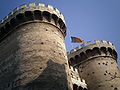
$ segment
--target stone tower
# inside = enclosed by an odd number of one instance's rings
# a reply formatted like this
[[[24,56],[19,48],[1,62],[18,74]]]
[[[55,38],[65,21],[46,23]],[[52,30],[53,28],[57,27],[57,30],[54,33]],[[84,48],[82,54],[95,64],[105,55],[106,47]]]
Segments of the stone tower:
[[[66,27],[63,15],[59,12],[59,10],[49,5],[47,6],[41,3],[35,4],[36,3],[31,3],[28,5],[23,5],[15,9],[6,17],[0,22],[0,90],[72,90],[71,87],[71,81],[68,68],[69,68],[67,59],[66,50],[64,42],[64,38],[66,35]]]
[[[81,47],[76,47],[78,48],[74,49],[68,54],[69,62],[72,66],[78,68],[79,70],[79,74],[81,78],[85,79],[89,90],[120,90],[120,72],[117,63],[117,53],[115,49],[115,48],[112,43],[104,41],[104,40],[102,41],[96,40],[93,44],[90,40],[87,45],[82,44]]]

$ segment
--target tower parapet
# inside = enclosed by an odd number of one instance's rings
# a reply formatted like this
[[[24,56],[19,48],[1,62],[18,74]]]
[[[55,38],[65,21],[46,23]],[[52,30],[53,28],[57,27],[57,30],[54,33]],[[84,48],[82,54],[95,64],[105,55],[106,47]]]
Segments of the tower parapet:
[[[72,68],[74,67],[70,66],[70,70],[71,78],[73,86],[73,90],[87,90],[87,85],[84,79],[80,78],[79,76],[78,69],[76,68]]]
[[[73,49],[69,52],[68,53],[69,62],[70,64],[75,66],[79,64],[80,63],[90,60],[93,58],[102,57],[109,57],[114,58],[117,62],[117,53],[115,49],[115,47],[112,43],[108,41],[108,42],[104,40],[99,41],[101,40],[95,40],[94,42],[90,41],[86,42],[88,43],[83,43],[82,45],[77,47],[74,49]]]
[[[68,55],[70,65],[74,66],[72,67],[77,67],[79,69],[79,73],[80,77],[85,79],[86,83],[87,83],[88,89],[93,90],[119,90],[120,88],[119,83],[120,85],[120,72],[117,63],[117,53],[114,46],[111,42],[108,42],[104,40],[101,41],[97,40],[93,43],[91,41],[87,42],[87,45],[83,44],[82,43],[81,47],[78,47],[69,52]]]
[[[39,4],[33,3],[31,3],[27,5],[26,4],[22,5],[21,6],[16,8],[11,12],[7,15],[9,16],[4,17],[4,19],[0,21],[0,40],[1,40],[5,37],[16,28],[24,24],[32,22],[45,22],[53,25],[57,27],[65,37],[66,33],[66,27],[64,17],[57,8],[54,8],[54,7],[50,5],[46,5],[42,3],[37,3]]]

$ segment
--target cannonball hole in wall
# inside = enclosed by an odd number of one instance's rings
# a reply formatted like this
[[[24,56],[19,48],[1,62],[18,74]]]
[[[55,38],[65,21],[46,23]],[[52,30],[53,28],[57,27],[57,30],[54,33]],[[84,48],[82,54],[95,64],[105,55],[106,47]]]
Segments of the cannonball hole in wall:
[[[105,74],[104,74],[105,76],[107,75]]]
[[[52,14],[52,19],[53,19],[55,24],[57,25],[58,21],[58,17],[54,14]]]
[[[112,54],[112,50],[109,46],[108,48],[108,51],[111,56]]]
[[[115,86],[114,90],[118,90]]]
[[[101,52],[106,54],[107,52],[106,48],[105,47],[101,47],[100,50]]]
[[[34,16],[35,20],[42,20],[42,12],[38,10],[35,10],[34,12]]]
[[[58,54],[61,55],[61,53]]]
[[[42,69],[42,67],[39,68]]]
[[[49,21],[50,23],[51,19],[51,14],[49,12],[45,11],[42,13],[42,14],[45,20]]]
[[[47,31],[48,31],[48,29],[44,29]]]
[[[101,85],[98,85],[98,87],[101,87]]]
[[[111,64],[114,64],[114,62],[111,62]]]
[[[68,65],[66,62],[65,65]]]
[[[100,63],[97,64],[100,65]]]
[[[115,72],[115,75],[117,75],[117,72]]]
[[[105,65],[104,61],[102,64]]]
[[[31,11],[26,11],[25,13],[25,17],[26,17],[28,21],[33,20],[33,12]]]
[[[92,72],[93,75],[95,72]]]
[[[42,41],[41,44],[44,44]]]
[[[107,61],[105,65],[107,66],[107,64],[108,66]]]
[[[113,85],[110,86],[113,87]]]

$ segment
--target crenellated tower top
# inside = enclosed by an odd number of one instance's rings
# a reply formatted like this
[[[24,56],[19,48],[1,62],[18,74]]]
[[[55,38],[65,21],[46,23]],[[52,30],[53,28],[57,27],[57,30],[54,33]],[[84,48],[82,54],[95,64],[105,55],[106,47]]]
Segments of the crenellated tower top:
[[[86,42],[88,43],[83,43],[81,46],[77,47],[69,52],[68,53],[68,57],[70,65],[75,66],[79,64],[92,59],[92,58],[103,57],[109,57],[115,59],[117,62],[117,53],[115,49],[115,46],[110,42],[104,40],[100,41],[101,40],[95,40],[94,42],[90,41]]]
[[[16,8],[11,12],[7,15],[9,16],[4,17],[4,19],[0,21],[0,41],[5,37],[16,28],[21,25],[31,22],[43,22],[43,23],[45,22],[55,26],[59,29],[64,36],[66,36],[66,27],[64,17],[57,8],[54,8],[54,7],[50,5],[46,5],[42,3],[37,3],[39,4],[34,3],[30,3],[27,5],[21,5],[21,6]]]
[[[70,70],[71,78],[73,86],[73,88],[76,88],[74,86],[75,85],[80,88],[84,90],[87,90],[87,85],[84,79],[83,79],[79,77],[79,73],[77,68],[73,68],[71,65],[69,68]],[[75,89],[75,90],[76,90],[77,89]]]

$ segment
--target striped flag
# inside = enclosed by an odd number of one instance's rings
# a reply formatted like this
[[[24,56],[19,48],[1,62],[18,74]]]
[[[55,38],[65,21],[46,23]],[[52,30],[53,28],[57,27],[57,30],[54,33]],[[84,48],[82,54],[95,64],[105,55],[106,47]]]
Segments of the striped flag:
[[[84,40],[79,39],[81,38],[75,37],[71,37],[71,42],[74,43],[84,43]]]

